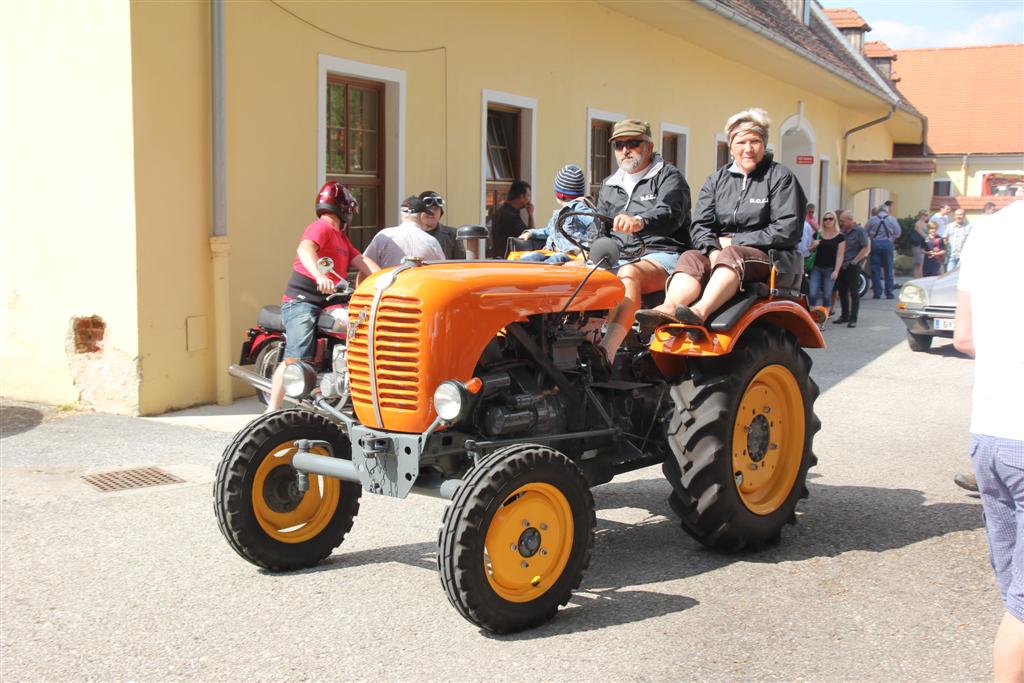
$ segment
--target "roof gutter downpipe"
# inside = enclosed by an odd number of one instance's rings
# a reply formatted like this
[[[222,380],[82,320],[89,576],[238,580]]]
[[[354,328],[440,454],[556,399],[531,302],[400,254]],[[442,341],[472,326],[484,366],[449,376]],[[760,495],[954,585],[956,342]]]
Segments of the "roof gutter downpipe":
[[[210,247],[213,281],[215,374],[217,404],[230,405],[233,401],[232,381],[226,370],[231,363],[231,339],[229,293],[229,261],[230,247],[227,234],[226,181],[225,36],[224,0],[211,0],[211,106],[212,218],[213,222],[210,240]]]
[[[846,191],[847,166],[848,162],[848,138],[853,134],[860,131],[888,121],[893,117],[897,106],[893,104],[888,114],[884,116],[857,126],[846,131],[843,136],[843,161],[841,171],[840,193],[842,207],[847,208],[848,199]]]

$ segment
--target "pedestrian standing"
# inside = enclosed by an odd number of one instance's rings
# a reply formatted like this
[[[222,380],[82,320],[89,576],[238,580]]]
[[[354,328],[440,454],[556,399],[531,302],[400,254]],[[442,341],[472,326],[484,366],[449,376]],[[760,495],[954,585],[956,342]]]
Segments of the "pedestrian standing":
[[[858,280],[863,261],[870,255],[871,245],[863,229],[854,223],[852,211],[844,210],[839,214],[839,222],[844,238],[844,248],[843,265],[837,281],[841,308],[841,316],[833,320],[833,324],[846,323],[848,327],[856,327],[859,310]]]
[[[866,227],[866,231],[871,243],[870,258],[872,274],[873,299],[880,299],[883,292],[883,275],[884,277],[884,294],[887,299],[894,299],[894,266],[895,240],[901,235],[901,229],[899,223],[891,214],[894,203],[890,200],[885,202],[878,210],[877,214],[870,218]]]
[[[951,271],[958,268],[963,248],[972,229],[970,222],[966,220],[965,211],[962,209],[957,209],[954,213],[954,220],[948,224],[946,242],[948,248],[947,261],[947,270]]]
[[[1005,314],[1018,287],[1018,270],[1005,265],[1006,246],[1018,242],[1020,226],[1024,221],[1024,201],[1018,201],[989,218],[980,220],[972,238],[965,244],[958,282],[957,307],[954,325],[954,345],[959,351],[975,357],[969,450],[982,504],[990,554],[1005,611],[995,638],[993,649],[994,678],[998,681],[1024,681],[1024,422],[1020,418],[1020,388],[1024,383],[1024,357],[1019,346],[1024,335],[1024,317]]]

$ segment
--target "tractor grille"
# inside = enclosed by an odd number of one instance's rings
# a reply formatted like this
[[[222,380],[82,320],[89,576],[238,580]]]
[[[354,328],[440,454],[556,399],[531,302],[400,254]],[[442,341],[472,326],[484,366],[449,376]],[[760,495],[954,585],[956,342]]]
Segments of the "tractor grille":
[[[420,406],[420,380],[422,317],[422,302],[415,298],[384,295],[377,312],[375,333],[376,389],[381,410],[417,411]],[[369,347],[368,340],[369,310],[372,304],[372,297],[367,295],[355,295],[350,305],[350,323],[359,323],[348,342],[347,357],[353,401],[373,404],[373,389],[370,380]],[[360,320],[360,309],[367,311],[365,317]]]

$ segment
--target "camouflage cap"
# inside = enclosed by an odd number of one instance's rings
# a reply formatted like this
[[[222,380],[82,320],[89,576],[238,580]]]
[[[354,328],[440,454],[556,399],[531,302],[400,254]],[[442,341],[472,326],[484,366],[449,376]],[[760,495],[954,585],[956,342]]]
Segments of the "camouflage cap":
[[[651,139],[651,129],[649,123],[638,119],[626,119],[617,122],[613,128],[612,134],[609,139],[614,140],[620,137],[635,137],[639,136]]]

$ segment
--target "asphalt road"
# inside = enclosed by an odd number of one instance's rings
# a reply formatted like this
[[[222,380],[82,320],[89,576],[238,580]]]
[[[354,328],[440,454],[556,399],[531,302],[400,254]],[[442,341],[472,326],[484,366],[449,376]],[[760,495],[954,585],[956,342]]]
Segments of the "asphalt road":
[[[657,467],[633,473],[595,490],[598,524],[594,556],[581,590],[551,624],[507,638],[487,635],[460,618],[447,602],[435,571],[436,539],[444,502],[419,496],[403,501],[363,495],[361,512],[345,543],[329,560],[313,570],[283,575],[264,572],[241,560],[220,537],[212,510],[211,482],[228,433],[100,414],[59,415],[5,402],[0,450],[0,676],[5,680],[608,680],[984,680],[990,677],[990,646],[1001,609],[988,560],[979,501],[952,485],[951,474],[965,468],[972,363],[941,341],[928,355],[909,352],[891,302],[865,300],[858,329],[828,325],[828,350],[814,352],[814,377],[823,390],[816,409],[824,425],[814,444],[819,457],[797,525],[786,529],[781,546],[755,555],[725,556],[704,551],[679,528],[666,500],[669,488]],[[81,475],[132,466],[160,466],[186,483],[100,494],[80,479]]]

